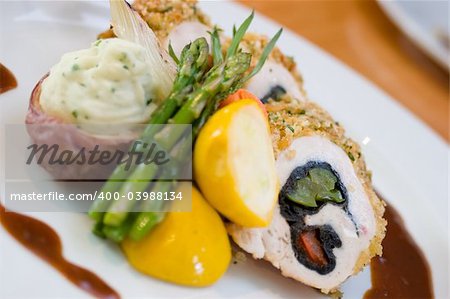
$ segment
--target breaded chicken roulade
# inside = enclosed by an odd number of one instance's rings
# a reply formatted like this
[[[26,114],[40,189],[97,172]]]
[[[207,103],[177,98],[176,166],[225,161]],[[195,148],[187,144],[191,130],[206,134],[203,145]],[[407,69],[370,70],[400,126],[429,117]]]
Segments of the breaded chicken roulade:
[[[266,228],[244,228],[234,224],[228,226],[229,233],[237,244],[255,258],[268,260],[285,275],[328,293],[338,290],[339,286],[350,276],[360,271],[371,259],[382,251],[381,242],[384,237],[386,223],[382,216],[384,212],[384,204],[377,196],[372,188],[370,174],[361,155],[359,147],[355,142],[345,137],[343,128],[338,124],[324,111],[314,103],[297,101],[285,96],[277,102],[271,100],[266,106],[269,112],[274,147],[276,154],[276,167],[281,186],[278,203],[271,224]]]

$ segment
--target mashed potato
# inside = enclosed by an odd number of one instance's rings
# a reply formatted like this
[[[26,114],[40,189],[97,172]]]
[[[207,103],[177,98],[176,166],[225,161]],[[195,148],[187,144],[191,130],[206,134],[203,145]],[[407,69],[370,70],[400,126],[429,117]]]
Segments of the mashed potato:
[[[157,86],[150,74],[151,64],[145,60],[145,48],[137,44],[116,38],[95,41],[90,48],[65,54],[58,63],[52,68],[48,77],[44,80],[40,97],[40,104],[45,113],[62,119],[66,122],[83,125],[98,124],[134,124],[145,123],[149,118],[156,105]]]

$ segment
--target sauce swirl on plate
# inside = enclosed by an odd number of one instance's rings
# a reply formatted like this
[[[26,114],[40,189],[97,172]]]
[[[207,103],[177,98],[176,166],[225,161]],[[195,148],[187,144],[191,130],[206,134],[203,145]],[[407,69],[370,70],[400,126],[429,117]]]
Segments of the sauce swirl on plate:
[[[395,209],[388,205],[386,208],[385,217],[388,221],[386,238],[383,241],[383,253],[382,257],[376,257],[371,260],[371,272],[372,288],[365,293],[364,299],[387,298],[434,298],[432,282],[430,269],[424,255],[407,230],[401,217]]]
[[[15,77],[12,72],[8,69],[2,64],[0,62],[0,94],[1,94],[11,89],[13,89],[17,87],[17,82]]]
[[[391,206],[387,206],[385,216],[388,222],[386,238],[383,242],[383,256],[372,259],[371,264],[372,288],[366,292],[364,299],[385,298],[434,298],[431,274],[428,264],[423,254],[408,232],[401,217]],[[49,263],[75,285],[94,296],[100,298],[120,298],[119,294],[115,291],[95,274],[71,263],[63,257],[61,240],[55,231],[48,225],[36,219],[13,212],[6,212],[4,207],[0,203],[0,222],[9,233],[19,242],[35,254]]]
[[[48,225],[36,219],[27,216],[12,212],[6,211],[4,207],[0,203],[0,222],[7,231],[20,243],[35,254],[46,261],[67,278],[67,279],[78,287],[98,298],[120,298],[119,294],[95,274],[81,267],[75,265],[66,260],[63,255],[61,239],[55,231]]]

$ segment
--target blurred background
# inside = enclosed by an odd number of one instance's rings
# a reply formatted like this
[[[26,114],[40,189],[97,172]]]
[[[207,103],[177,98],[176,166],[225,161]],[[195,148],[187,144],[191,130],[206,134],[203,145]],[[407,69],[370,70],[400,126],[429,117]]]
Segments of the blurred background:
[[[310,0],[272,1],[248,1],[240,0],[240,2],[255,9],[309,40],[336,57],[372,81],[426,123],[449,143],[449,1],[412,1],[341,0],[319,1]]]

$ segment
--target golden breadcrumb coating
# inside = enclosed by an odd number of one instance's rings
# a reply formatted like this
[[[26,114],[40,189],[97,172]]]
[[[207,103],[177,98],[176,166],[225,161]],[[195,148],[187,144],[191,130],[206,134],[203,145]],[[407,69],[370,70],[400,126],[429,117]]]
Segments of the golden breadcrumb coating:
[[[198,0],[136,0],[132,5],[135,10],[139,13],[160,39],[165,38],[174,27],[185,21],[198,21],[210,27],[211,25],[208,17],[201,12],[196,6]]]
[[[137,11],[155,33],[157,37],[161,40],[168,36],[169,32],[177,25],[185,21],[198,21],[206,25],[211,27],[209,18],[196,8],[197,0],[136,0],[131,6]],[[98,38],[110,38],[115,36],[111,29],[110,29],[98,35]]]

